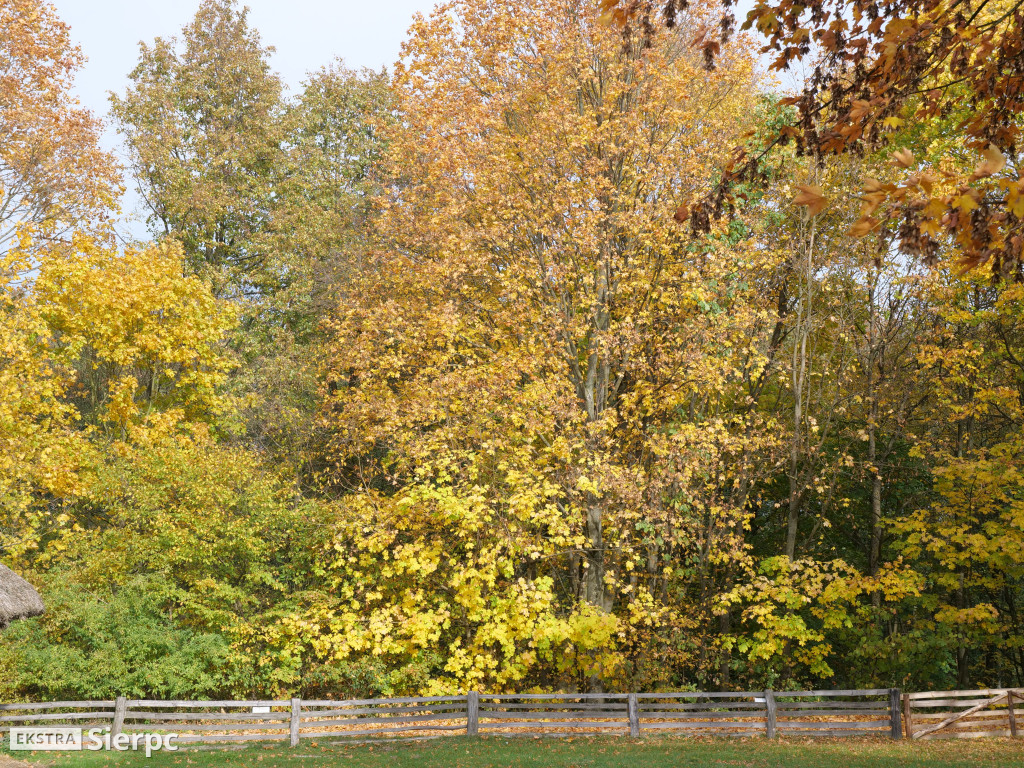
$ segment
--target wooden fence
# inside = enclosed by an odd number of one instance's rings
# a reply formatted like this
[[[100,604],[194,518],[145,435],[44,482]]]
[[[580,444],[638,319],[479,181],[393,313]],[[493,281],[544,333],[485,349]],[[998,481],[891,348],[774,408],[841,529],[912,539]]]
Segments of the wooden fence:
[[[460,696],[352,700],[176,701],[140,700],[83,701],[0,704],[0,733],[15,725],[43,727],[62,725],[109,729],[111,734],[148,732],[177,733],[179,743],[228,741],[287,740],[294,747],[303,739],[348,739],[356,737],[417,738],[448,733],[519,735],[576,735],[608,733],[640,737],[643,733],[673,732],[697,735],[753,736],[878,736],[902,738],[900,692],[896,688],[858,691],[746,692],[708,692],[490,695],[473,692]]]
[[[904,724],[907,737],[915,739],[1005,737],[1017,737],[1019,733],[1024,734],[1024,724],[1019,720],[1024,714],[1024,689],[984,689],[980,690],[912,693],[903,696]]]

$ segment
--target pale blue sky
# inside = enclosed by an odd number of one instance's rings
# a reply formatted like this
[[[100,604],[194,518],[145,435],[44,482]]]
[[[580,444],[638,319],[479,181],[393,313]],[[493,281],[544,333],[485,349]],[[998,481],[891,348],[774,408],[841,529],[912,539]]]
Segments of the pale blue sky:
[[[392,68],[415,12],[428,13],[435,4],[434,0],[248,0],[250,23],[260,31],[264,44],[276,47],[272,63],[294,94],[307,72],[315,70],[341,56],[349,67]],[[75,81],[81,102],[102,118],[108,111],[107,92],[124,92],[128,74],[138,61],[138,42],[177,35],[199,7],[199,0],[52,0],[63,20],[70,25],[72,39],[89,59]],[[108,128],[103,141],[108,148],[117,148],[118,136]],[[124,201],[125,214],[130,214],[135,206],[134,195]],[[128,228],[139,237],[145,233],[137,223]]]

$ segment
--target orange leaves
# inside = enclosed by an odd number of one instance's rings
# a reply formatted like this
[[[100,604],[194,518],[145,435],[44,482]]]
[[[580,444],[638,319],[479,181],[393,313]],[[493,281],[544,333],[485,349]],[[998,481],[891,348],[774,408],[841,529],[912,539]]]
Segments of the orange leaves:
[[[1011,183],[1007,181],[1006,186],[1007,190],[1006,197],[1006,203],[1012,215],[1019,219],[1024,219],[1024,182]]]
[[[979,204],[977,192],[970,190],[958,197],[953,205],[964,213],[969,213],[979,207]]]
[[[982,161],[977,167],[971,177],[972,180],[990,177],[1000,172],[1006,166],[1006,159],[1000,150],[994,145],[990,144],[982,153]]]
[[[809,216],[814,216],[818,214],[827,206],[829,202],[820,186],[812,185],[798,184],[797,186],[800,191],[794,198],[792,203],[797,206],[807,207]]]
[[[603,24],[608,25],[614,24],[620,26],[625,25],[631,16],[636,10],[636,3],[632,2],[620,2],[620,0],[601,0],[600,5],[600,10],[601,14],[600,19]]]
[[[914,164],[915,159],[913,153],[907,149],[901,149],[894,152],[891,161],[893,165],[903,168],[908,168]]]
[[[873,231],[879,226],[880,222],[871,216],[865,215],[851,226],[847,234],[852,237],[863,237]]]
[[[865,100],[853,100],[852,107],[850,113],[850,118],[855,121],[859,121],[870,113],[871,109],[871,103]]]
[[[99,147],[100,124],[89,112],[78,107],[72,92],[73,78],[82,61],[81,52],[71,44],[68,28],[57,16],[54,8],[41,0],[0,0],[0,60],[3,72],[0,82],[0,211],[0,251],[12,244],[16,227],[25,224],[36,226],[38,236],[57,237],[82,222],[93,220],[114,206],[119,183],[116,161]]]

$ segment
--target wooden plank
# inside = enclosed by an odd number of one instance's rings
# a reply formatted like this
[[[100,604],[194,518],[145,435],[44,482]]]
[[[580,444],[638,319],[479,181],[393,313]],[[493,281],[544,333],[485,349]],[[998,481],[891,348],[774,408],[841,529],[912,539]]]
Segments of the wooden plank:
[[[890,709],[858,710],[792,710],[788,711],[780,710],[776,713],[778,718],[786,718],[791,719],[813,717],[833,717],[890,716]]]
[[[323,720],[311,720],[304,717],[302,721],[303,726],[308,728],[347,725],[382,725],[404,723],[429,722],[443,720],[461,720],[461,718],[454,718],[445,714],[432,715],[409,716],[389,718],[358,718]]]
[[[0,704],[0,710],[25,710],[48,709],[73,708],[85,708],[102,709],[106,708],[113,709],[115,705],[115,701],[111,700],[104,700],[102,701],[75,701],[53,702],[38,702],[8,703]]]
[[[765,691],[766,719],[766,738],[773,739],[777,737],[776,731],[777,719],[777,703],[773,691],[769,689]]]
[[[540,699],[556,701],[561,700],[574,700],[605,699],[609,698],[616,699],[627,699],[629,694],[625,693],[553,693],[551,694],[482,694],[480,698],[490,700],[535,700]]]
[[[558,720],[607,719],[622,721],[627,721],[626,713],[622,712],[603,713],[599,712],[577,713],[535,711],[526,713],[509,712],[479,712],[480,720],[511,720],[528,718]],[[730,717],[735,715],[725,714]]]
[[[744,701],[740,702],[731,702],[713,701],[715,702],[691,703],[651,704],[639,704],[641,711],[646,712],[655,712],[665,710],[694,711],[731,709],[743,709],[760,712],[766,709],[765,702]]]
[[[1007,716],[1008,716],[1011,738],[1017,738],[1017,731],[1015,707],[1016,694],[1011,690],[1007,695]]]
[[[679,721],[675,720],[648,722],[643,723],[643,727],[664,728],[677,727],[683,729],[701,728],[708,729],[728,729],[743,728],[754,729],[763,734],[765,729],[763,719],[758,720],[726,721],[709,720],[707,721],[695,720]]]
[[[938,724],[922,730],[915,734],[915,738],[919,738],[930,733],[940,730],[945,727],[954,722],[968,716],[981,709],[993,704],[1006,697],[1005,692],[996,696],[986,703],[981,703],[961,713],[955,714]]]
[[[293,697],[290,702],[289,725],[289,730],[290,746],[294,747],[298,745],[299,741],[302,708],[301,705],[301,699]]]
[[[959,721],[944,729],[948,731],[972,731],[995,728],[1004,728],[1009,729],[1009,723],[1007,718],[1001,718],[997,720],[976,721],[972,720],[968,721]]]
[[[219,723],[184,723],[180,724],[170,723],[153,724],[135,723],[123,723],[122,731],[151,731],[158,732],[179,730],[183,731],[230,731],[251,730],[258,731],[275,730],[288,731],[288,723],[227,724]]]
[[[846,730],[834,730],[822,728],[823,729],[810,729],[790,731],[786,731],[783,735],[787,737],[792,736],[821,737],[833,738],[846,737],[860,737],[860,738],[885,735],[884,732],[878,731]]]
[[[760,712],[745,713],[729,712],[692,712],[682,713],[660,712],[649,716],[641,715],[644,719],[653,720],[727,720],[747,721],[754,720],[762,722],[764,718],[764,713]]]
[[[804,697],[809,696],[889,696],[889,688],[869,688],[864,690],[815,690],[775,691],[776,698],[786,697],[791,698],[798,696]]]
[[[470,691],[467,695],[467,718],[466,731],[467,735],[472,736],[478,735],[479,729],[479,695],[477,691]]]
[[[630,736],[633,738],[639,738],[640,734],[640,727],[638,709],[638,702],[636,694],[629,694],[627,707],[628,711],[627,715],[630,729]]]
[[[521,722],[509,721],[511,722],[489,723],[480,722],[479,729],[508,728],[539,727],[562,728],[607,728],[624,729],[628,728],[628,723],[624,722],[564,722],[552,723],[540,721],[533,721]]]
[[[128,700],[128,706],[134,709],[141,707],[166,708],[213,707],[241,707],[250,708],[254,706],[265,706],[290,707],[290,702],[286,700],[227,700],[213,701],[185,700]]]
[[[389,737],[377,738],[367,738],[357,741],[353,740],[337,741],[333,741],[327,742],[333,746],[346,746],[376,744],[392,744],[434,740],[446,738],[443,734],[432,734],[430,735],[401,735]]]
[[[332,738],[354,736],[369,736],[421,731],[464,731],[464,725],[455,726],[425,726],[419,727],[415,726],[399,728],[360,730],[355,730],[320,732],[308,732],[300,734],[302,739],[321,738]]]
[[[329,717],[342,716],[406,714],[413,713],[421,713],[425,714],[442,712],[459,713],[466,711],[466,707],[461,705],[453,706],[420,707],[370,708],[336,709],[312,709],[302,708],[303,717]]]
[[[382,704],[411,704],[448,701],[465,703],[467,696],[436,696],[434,697],[399,697],[388,699],[325,700],[303,700],[302,705],[304,709],[312,707],[336,707],[359,706]],[[279,702],[280,706],[289,706],[289,701]],[[251,702],[255,704],[265,704],[268,702]]]
[[[913,737],[913,728],[912,717],[911,700],[907,694],[904,694],[902,700],[903,706],[904,722],[906,737],[908,739]]]
[[[897,688],[890,689],[889,707],[890,713],[891,737],[895,740],[902,739],[903,735],[900,717],[900,712],[901,690]]]
[[[867,709],[874,709],[883,706],[884,702],[877,700],[872,701],[855,702],[845,701],[811,701],[799,702],[787,701],[777,702],[778,711],[789,710],[816,709],[844,710]]]
[[[254,713],[234,712],[230,713],[185,711],[181,712],[141,712],[129,709],[125,714],[125,720],[137,720],[142,719],[154,721],[177,720],[214,720],[237,721],[268,721],[272,720],[287,722],[290,716],[287,712],[265,714],[261,713]]]
[[[84,712],[62,713],[51,713],[24,715],[14,715],[0,716],[0,722],[36,722],[40,721],[85,720],[89,719],[102,720],[108,720],[112,719],[113,713],[108,711],[106,712]]]
[[[979,720],[989,718],[1006,718],[1008,713],[1007,708],[994,708],[990,710],[981,710],[969,716],[970,721]],[[923,721],[937,721],[948,717],[955,713],[947,712],[939,712],[935,713],[916,713],[915,719]]]
[[[964,707],[984,702],[990,700],[987,698],[974,698],[970,699],[940,699],[921,701],[912,701],[912,706],[916,709]]]
[[[821,726],[829,730],[836,729],[846,730],[849,729],[858,729],[862,730],[882,728],[889,728],[891,724],[889,719],[874,721],[820,722]],[[820,723],[814,721],[792,722],[780,722],[778,724],[779,731],[788,731],[794,729],[806,728]]]
[[[488,709],[504,711],[509,710],[534,710],[543,709],[576,710],[584,712],[597,710],[602,711],[610,710],[627,711],[627,702],[585,703],[561,702],[547,703],[543,702],[537,703],[517,703],[480,701],[480,710]],[[671,705],[663,705],[667,707],[686,705]]]
[[[115,705],[115,712],[113,718],[110,735],[112,740],[121,733],[128,705],[126,697],[117,697]]]
[[[724,733],[734,733],[740,731],[757,735],[764,735],[764,728],[762,724],[746,722],[740,723],[731,723],[713,722],[705,723],[683,722],[658,722],[654,723],[642,723],[643,730],[653,729],[708,730]]]
[[[691,698],[729,698],[736,699],[745,697],[750,699],[763,697],[763,691],[756,692],[683,692],[661,693],[637,693],[638,699]]]
[[[954,691],[936,691],[916,692],[907,695],[914,701],[925,700],[935,698],[960,697],[965,697],[972,696],[978,698],[990,698],[998,694],[1005,695],[1008,691],[1013,690],[1019,695],[1024,689],[1014,688],[1002,688],[997,689],[958,690]]]

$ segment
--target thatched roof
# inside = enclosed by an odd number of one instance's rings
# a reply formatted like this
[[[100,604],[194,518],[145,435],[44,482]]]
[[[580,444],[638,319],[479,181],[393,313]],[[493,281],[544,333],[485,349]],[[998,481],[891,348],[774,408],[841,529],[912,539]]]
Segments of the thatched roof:
[[[0,629],[4,628],[12,621],[43,614],[45,609],[41,597],[31,585],[4,565],[0,564]]]

